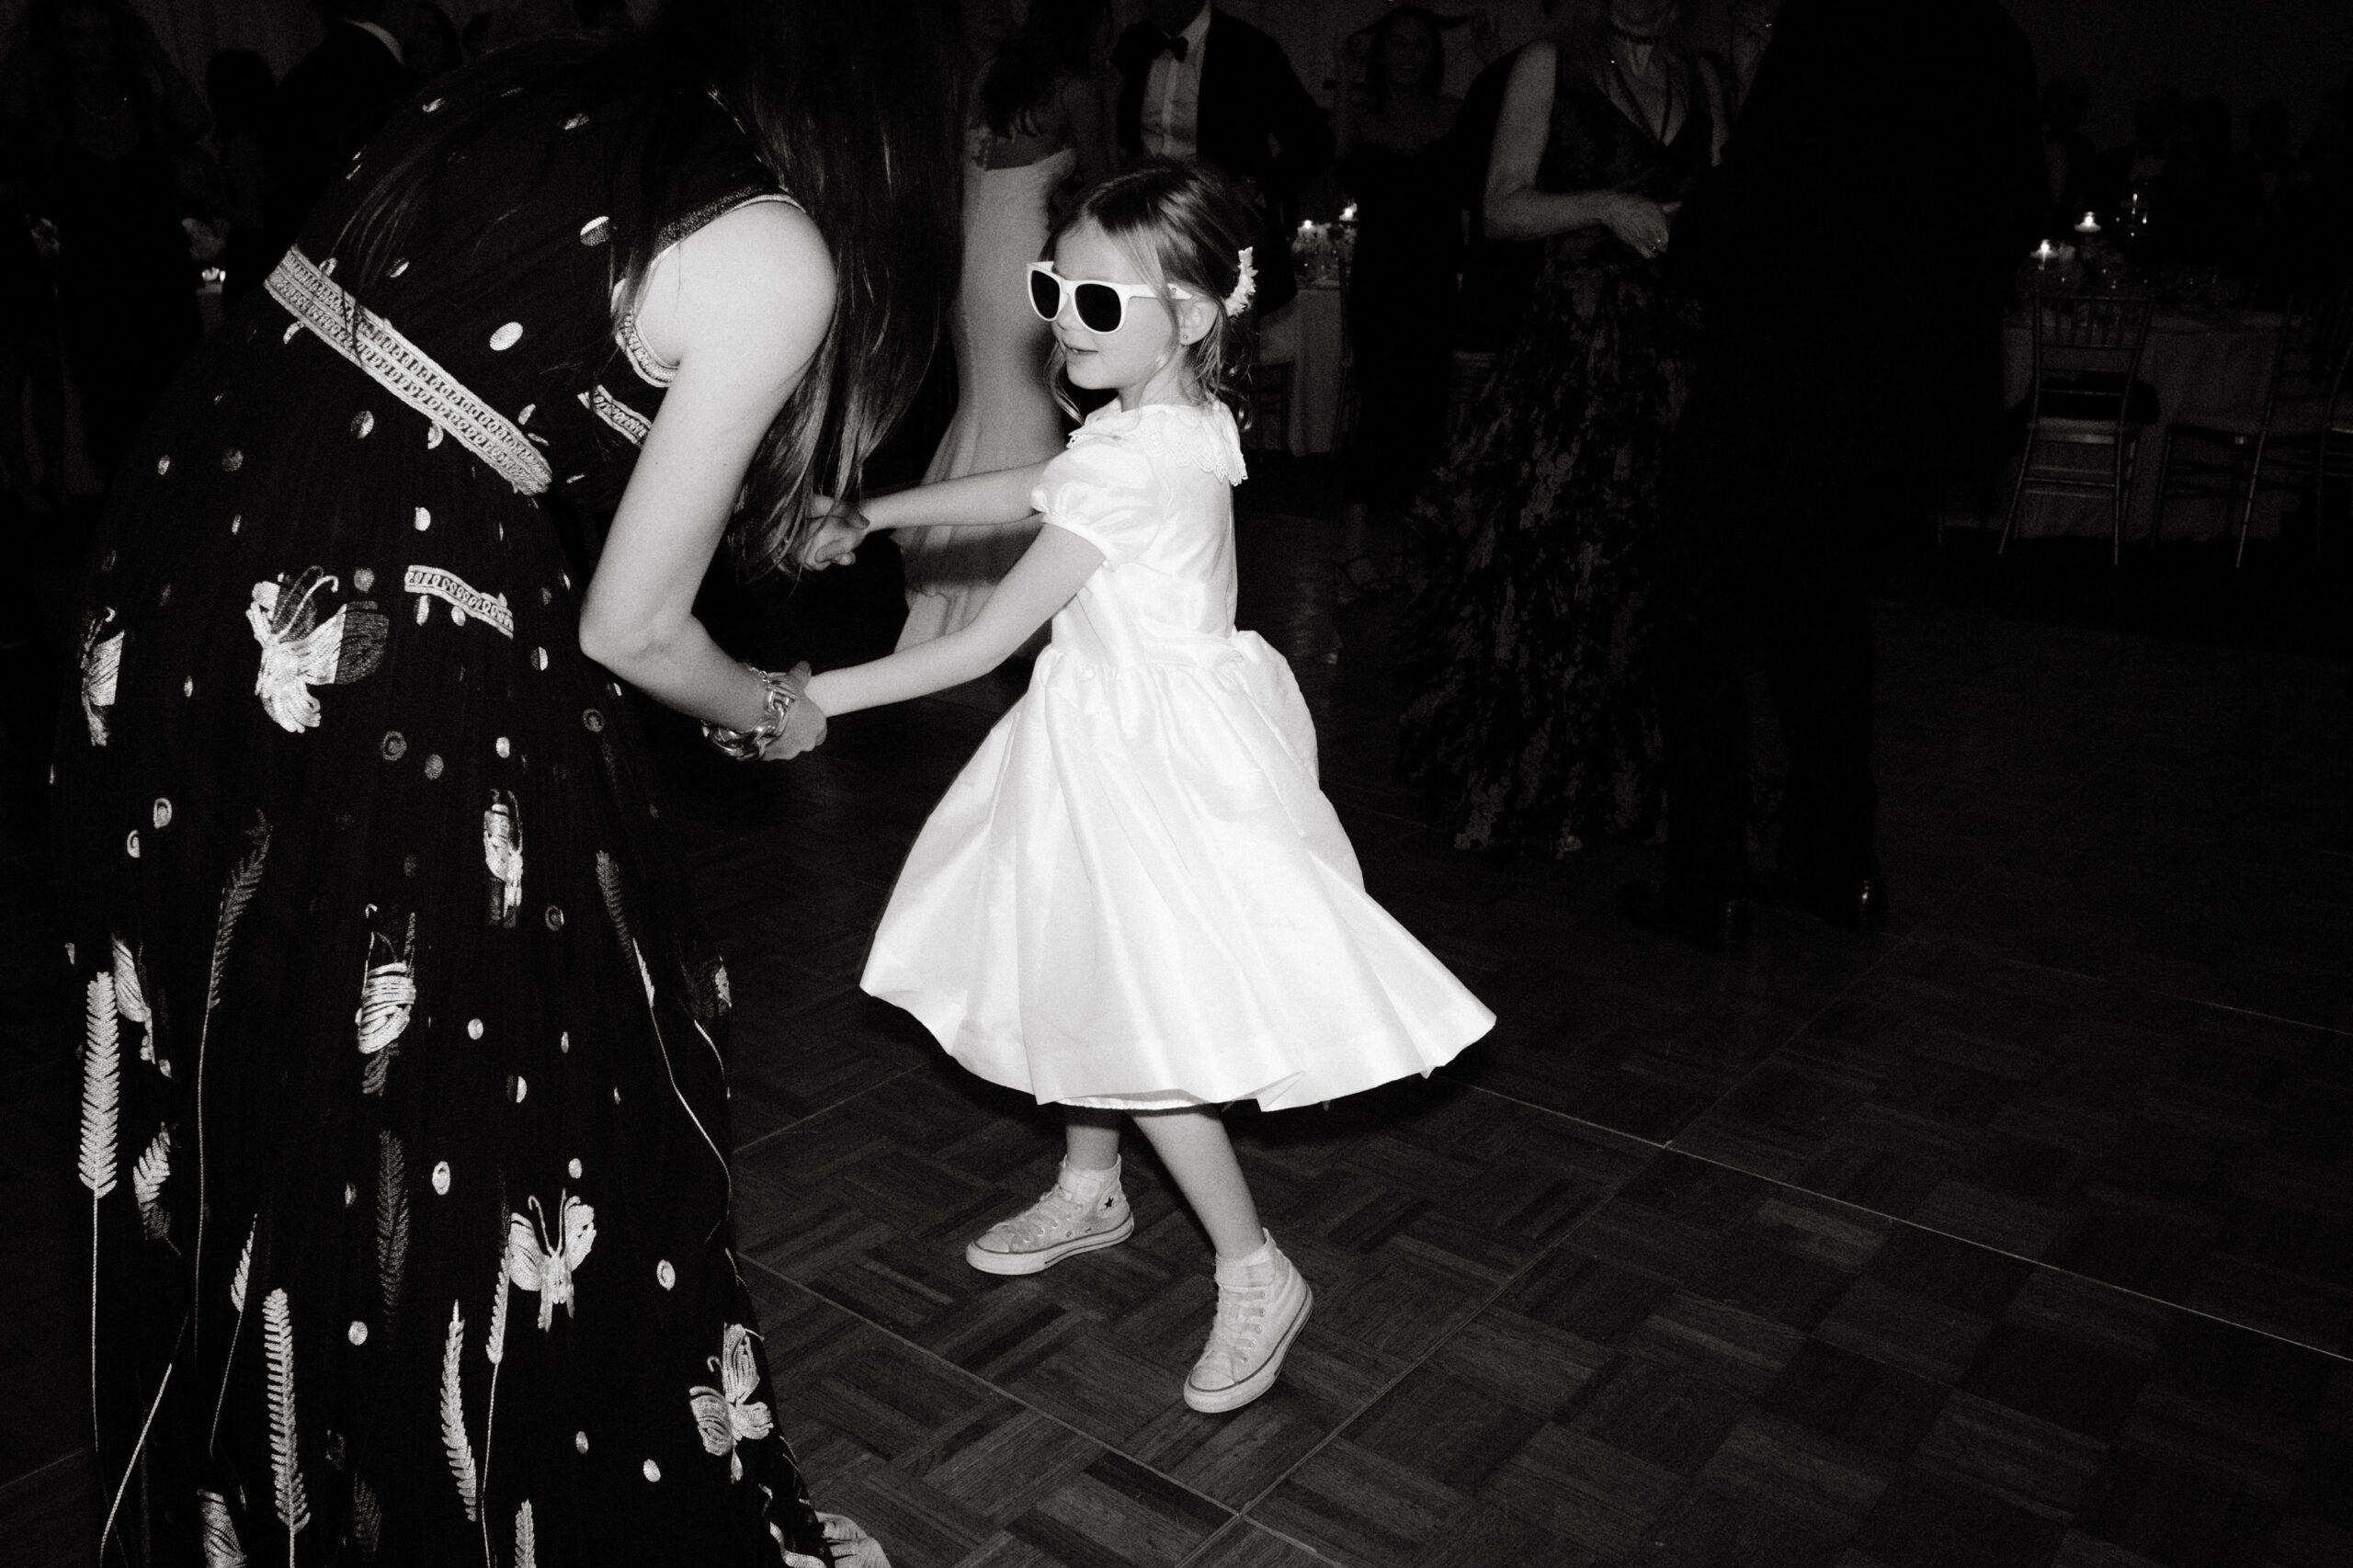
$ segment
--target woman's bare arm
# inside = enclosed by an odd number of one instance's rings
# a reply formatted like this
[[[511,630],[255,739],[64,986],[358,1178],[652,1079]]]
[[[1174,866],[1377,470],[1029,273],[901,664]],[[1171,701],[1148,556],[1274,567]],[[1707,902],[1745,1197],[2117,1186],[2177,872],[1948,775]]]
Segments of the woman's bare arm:
[[[708,722],[750,730],[765,717],[766,687],[745,665],[721,650],[692,612],[695,597],[729,521],[749,460],[831,327],[835,278],[826,245],[807,216],[783,203],[761,203],[723,214],[656,259],[642,291],[638,320],[648,345],[679,367],[640,454],[587,592],[580,621],[580,644],[588,656],[666,705]]]
[[[1495,239],[1537,239],[1580,229],[1607,227],[1644,255],[1665,244],[1667,225],[1655,202],[1607,188],[1570,193],[1544,192],[1537,187],[1538,175],[1550,136],[1559,54],[1552,41],[1541,39],[1525,47],[1514,62],[1495,131],[1483,200],[1483,213],[1488,233]]]

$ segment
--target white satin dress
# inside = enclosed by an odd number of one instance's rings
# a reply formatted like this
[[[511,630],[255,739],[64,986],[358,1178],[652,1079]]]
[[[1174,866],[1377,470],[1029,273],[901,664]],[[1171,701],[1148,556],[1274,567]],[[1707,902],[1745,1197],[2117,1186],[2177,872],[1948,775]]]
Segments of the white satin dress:
[[[1047,522],[1095,543],[1105,562],[1056,617],[1026,694],[994,729],[919,834],[884,913],[862,979],[866,992],[907,1009],[971,1072],[1044,1101],[1138,1110],[1254,1099],[1267,1110],[1326,1101],[1441,1065],[1493,1027],[1494,1016],[1365,891],[1352,846],[1317,782],[1313,725],[1288,665],[1259,636],[1235,629],[1236,578],[1231,487],[1245,476],[1237,430],[1225,408],[1157,404],[1097,412],[1046,470],[1032,502]]]

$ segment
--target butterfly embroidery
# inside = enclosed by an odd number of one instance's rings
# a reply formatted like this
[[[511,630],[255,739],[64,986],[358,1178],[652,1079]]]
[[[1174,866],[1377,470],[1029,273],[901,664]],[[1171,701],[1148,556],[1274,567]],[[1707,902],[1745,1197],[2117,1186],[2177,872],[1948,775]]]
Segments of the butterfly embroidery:
[[[104,746],[110,737],[110,710],[116,701],[125,633],[119,631],[102,639],[99,634],[114,619],[115,612],[110,608],[88,616],[84,626],[80,700],[92,745]]]
[[[757,1385],[757,1369],[753,1357],[750,1331],[743,1324],[729,1324],[724,1331],[722,1356],[707,1359],[721,1381],[721,1387],[697,1386],[689,1389],[689,1401],[703,1445],[709,1453],[728,1458],[732,1480],[740,1481],[745,1473],[737,1445],[767,1437],[774,1427],[767,1404],[750,1399]]]
[[[555,1306],[563,1304],[568,1316],[573,1315],[574,1297],[574,1274],[590,1252],[596,1236],[593,1208],[576,1196],[560,1195],[556,1234],[550,1234],[545,1213],[536,1197],[530,1199],[530,1209],[540,1217],[537,1225],[519,1212],[510,1217],[506,1275],[516,1287],[540,1294],[538,1326],[543,1331],[550,1329]]]
[[[396,951],[382,934],[370,930],[369,957],[364,966],[360,1006],[355,1016],[358,1049],[366,1061],[363,1069],[363,1093],[381,1094],[389,1064],[409,1023],[418,995],[414,968],[415,916],[409,916],[404,948]]]
[[[353,600],[322,621],[313,600],[321,588],[336,588],[339,581],[313,565],[290,585],[280,581],[256,584],[245,616],[262,650],[255,690],[271,719],[290,733],[318,727],[323,710],[310,688],[314,686],[352,684],[373,672],[382,662],[389,621],[370,600]]]

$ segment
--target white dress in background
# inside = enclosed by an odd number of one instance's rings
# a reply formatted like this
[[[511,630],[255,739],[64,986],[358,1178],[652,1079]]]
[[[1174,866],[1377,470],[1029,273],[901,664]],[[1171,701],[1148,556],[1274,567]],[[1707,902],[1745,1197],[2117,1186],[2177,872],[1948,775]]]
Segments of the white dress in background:
[[[1049,230],[1048,199],[1074,168],[1076,152],[1067,148],[1029,165],[991,170],[977,156],[967,165],[963,218],[965,243],[959,297],[950,327],[960,371],[958,410],[925,474],[926,483],[1040,462],[1051,457],[1064,441],[1062,416],[1049,392],[1046,366],[1051,334],[1028,303],[1026,266],[1040,257]],[[901,538],[909,612],[897,646],[909,647],[957,631],[977,616],[991,591],[1024,553],[1040,525],[1034,519],[1000,526],[914,529]],[[976,152],[986,153],[985,129],[976,136]]]
[[[1025,695],[994,729],[921,830],[884,913],[861,981],[865,990],[913,1013],[968,1071],[1044,1101],[1142,1109],[1255,1099],[1268,1110],[1329,1100],[1441,1065],[1494,1025],[1494,1016],[1365,892],[1352,846],[1317,781],[1314,728],[1290,667],[1257,634],[1234,629],[1236,582],[1231,487],[1245,476],[1235,424],[1223,407],[1110,405],[1088,418],[1033,493],[1045,521],[1095,543],[1106,561],[1057,615]]]

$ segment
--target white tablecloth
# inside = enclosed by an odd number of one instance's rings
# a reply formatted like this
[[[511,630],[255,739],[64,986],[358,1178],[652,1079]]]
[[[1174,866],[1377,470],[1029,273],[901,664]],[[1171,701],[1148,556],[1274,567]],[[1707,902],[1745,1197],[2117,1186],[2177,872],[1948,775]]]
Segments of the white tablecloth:
[[[1292,369],[1289,425],[1283,445],[1293,455],[1329,453],[1337,448],[1345,370],[1345,311],[1343,291],[1335,287],[1303,288],[1293,301],[1267,315],[1261,326],[1259,363],[1290,365]]]
[[[2166,423],[2218,414],[2248,420],[2259,417],[2269,385],[2279,325],[2278,315],[2250,312],[2222,323],[2159,315],[2152,323],[2139,377],[2155,390],[2158,402],[2157,421],[2142,436],[2125,531],[2127,542],[2145,541],[2154,519]],[[2108,503],[2098,496],[2028,495],[2020,506],[2019,535],[2109,534]],[[2205,538],[2236,530],[2236,511],[2221,499],[2175,499],[2165,507],[2165,539]],[[2005,329],[2005,403],[2014,406],[2027,396],[2031,371],[2031,328],[2017,321]],[[2253,529],[2257,537],[2273,537],[2293,496],[2277,492],[2259,500]],[[2006,506],[2016,471],[2015,453],[1997,499]],[[2212,459],[2221,449],[2200,445],[2196,454]],[[2084,449],[2086,461],[2097,454]]]

